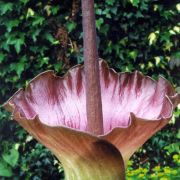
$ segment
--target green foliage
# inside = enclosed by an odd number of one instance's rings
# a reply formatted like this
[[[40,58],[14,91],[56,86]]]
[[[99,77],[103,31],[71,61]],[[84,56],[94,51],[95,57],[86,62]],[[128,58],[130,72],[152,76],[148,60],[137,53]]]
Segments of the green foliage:
[[[126,179],[129,180],[139,179],[142,180],[150,179],[155,180],[176,180],[180,178],[180,154],[179,153],[172,155],[171,153],[170,156],[174,165],[173,167],[167,166],[163,166],[165,167],[158,165],[151,169],[149,163],[144,164],[141,168],[141,165],[139,168],[135,169],[132,167],[132,161],[129,161],[128,168],[126,174]]]
[[[63,73],[71,66],[83,62],[82,51],[82,28],[80,2],[76,0],[71,1],[45,0],[41,1],[25,0],[0,0],[0,96],[0,103],[2,103],[10,97],[18,88],[26,86],[29,80],[39,73],[45,70],[52,69],[59,73]],[[180,82],[180,72],[178,37],[180,30],[177,16],[180,11],[180,5],[176,1],[126,0],[119,1],[117,0],[97,0],[95,5],[97,34],[98,32],[97,42],[99,49],[99,56],[107,60],[111,67],[113,67],[118,71],[130,71],[139,70],[148,75],[152,75],[155,79],[160,74],[164,76],[172,82],[178,90]],[[0,116],[0,176],[7,177],[17,177],[17,179],[59,179],[63,178],[63,172],[61,167],[47,149],[38,144],[13,121],[9,121],[10,117],[1,107]],[[160,173],[164,172],[163,166],[169,166],[171,172],[179,167],[173,160],[173,155],[178,154],[178,134],[176,138],[180,110],[178,110],[174,115],[172,122],[168,127],[146,143],[134,156],[132,168],[139,168],[138,164],[142,165],[141,161],[148,158],[151,166],[141,167],[146,169],[144,173],[157,173],[152,169],[160,164]],[[135,175],[140,175],[141,171]]]
[[[147,173],[151,171],[152,170],[148,167],[144,168],[140,167],[139,168],[134,170],[133,168],[129,168],[127,171],[127,175],[126,179],[129,180],[148,180],[146,179],[155,180],[176,180],[180,178],[180,171],[179,169],[180,167],[178,163],[177,164],[175,168],[174,167],[172,168],[168,166],[163,167],[157,166],[153,168],[151,173]]]
[[[148,157],[143,157],[142,163],[141,161],[137,162],[137,157],[132,158],[128,163],[128,167],[127,169],[126,176],[127,180],[141,179],[147,180],[145,179],[160,180],[176,180],[180,178],[180,151],[179,149],[180,145],[178,141],[179,141],[179,130],[178,132],[173,134],[167,133],[167,129],[165,135],[170,138],[173,138],[176,143],[173,143],[166,146],[167,143],[163,142],[163,139],[164,138],[158,139],[158,136],[162,136],[160,135],[164,133],[158,133],[153,139],[152,137],[152,141],[158,140],[159,142],[161,139],[162,143],[158,142],[158,144],[162,150],[161,154],[163,151],[165,155],[165,156],[162,160],[159,158],[156,160],[153,156],[152,158],[150,152],[146,153],[146,156],[150,156]],[[148,152],[148,150],[145,146],[141,149],[145,151],[147,150]],[[152,161],[155,160],[156,162],[153,167],[152,165]],[[148,162],[148,158],[149,158],[151,157],[151,163]],[[155,146],[151,143],[150,142],[149,146],[153,145],[153,149]]]
[[[7,163],[13,167],[16,165],[19,158],[19,154],[17,150],[15,149],[11,149],[8,153],[6,152],[3,154],[2,155],[3,160]]]
[[[0,176],[5,177],[11,177],[13,175],[11,167],[8,166],[4,161],[0,161]]]
[[[0,176],[7,177],[11,177],[13,175],[13,171],[12,170],[17,164],[19,158],[19,154],[17,150],[14,148],[13,148],[8,151],[3,153],[1,157],[0,158]]]

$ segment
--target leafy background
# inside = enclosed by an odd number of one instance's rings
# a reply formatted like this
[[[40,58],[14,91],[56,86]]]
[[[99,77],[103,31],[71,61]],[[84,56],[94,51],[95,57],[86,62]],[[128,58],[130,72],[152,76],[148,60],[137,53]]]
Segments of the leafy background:
[[[45,0],[41,1],[29,0],[0,0],[0,104],[6,101],[18,88],[26,86],[29,80],[44,70],[53,69],[59,75],[67,71],[67,69],[76,64],[83,62],[82,51],[82,30],[80,0]],[[178,14],[180,11],[180,5],[178,1],[162,0],[96,0],[95,9],[96,14],[97,42],[99,49],[99,56],[108,61],[109,65],[119,71],[131,71],[138,70],[157,79],[159,74],[166,77],[175,87],[179,92],[180,80],[180,60],[179,41],[180,25],[178,21]],[[1,108],[0,115],[0,179],[31,179],[35,180],[44,179],[64,179],[63,169],[61,165],[49,151],[39,144],[18,125],[15,121],[11,121],[10,115]],[[161,131],[153,137],[131,158],[127,171],[127,179],[159,179],[163,180],[174,179],[180,179],[180,145],[179,141],[180,137],[180,123],[179,118],[180,110],[176,109],[172,121]]]

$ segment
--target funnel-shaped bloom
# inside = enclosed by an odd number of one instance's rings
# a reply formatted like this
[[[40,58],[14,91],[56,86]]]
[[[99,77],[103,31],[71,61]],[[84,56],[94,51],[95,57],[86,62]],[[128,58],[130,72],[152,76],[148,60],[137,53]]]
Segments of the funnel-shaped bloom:
[[[149,138],[156,132],[166,125],[171,118],[174,106],[179,102],[179,95],[176,94],[173,88],[168,81],[161,77],[157,82],[148,77],[144,76],[140,72],[128,73],[117,73],[113,70],[108,68],[107,64],[103,61],[100,61],[100,78],[102,101],[104,134],[96,136],[87,131],[86,105],[85,90],[85,81],[84,68],[78,65],[69,70],[67,74],[63,77],[58,77],[51,71],[47,71],[39,75],[33,79],[25,90],[21,89],[14,94],[5,104],[6,109],[12,112],[13,118],[38,140],[52,151],[61,161],[65,169],[66,179],[72,179],[88,179],[101,180],[99,179],[108,180],[124,179],[124,165],[133,153]]]

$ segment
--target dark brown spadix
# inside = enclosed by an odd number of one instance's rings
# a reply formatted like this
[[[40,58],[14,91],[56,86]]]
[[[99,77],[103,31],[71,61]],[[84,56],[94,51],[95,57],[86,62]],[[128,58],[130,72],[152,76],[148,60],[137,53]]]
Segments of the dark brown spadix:
[[[99,71],[98,54],[96,40],[95,16],[94,11],[94,1],[92,0],[82,0],[82,5],[83,27],[83,39],[84,55],[85,77],[86,82],[85,88],[86,86],[86,101],[87,121],[87,125],[88,131],[94,134],[98,135],[103,134],[103,123],[102,108],[101,93],[100,84]]]

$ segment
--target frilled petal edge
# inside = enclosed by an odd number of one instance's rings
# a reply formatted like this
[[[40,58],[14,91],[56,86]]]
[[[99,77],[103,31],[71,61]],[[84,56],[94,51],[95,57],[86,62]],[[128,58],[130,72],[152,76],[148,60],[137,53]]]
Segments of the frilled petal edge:
[[[60,126],[75,129],[82,131],[87,132],[86,104],[85,91],[85,78],[83,66],[77,65],[69,70],[63,77],[56,76],[53,71],[47,71],[40,74],[31,81],[25,90],[21,89],[14,94],[5,104],[5,107],[12,112],[12,108],[16,111],[20,111],[20,116],[30,120],[34,119],[37,116],[42,123],[53,127]],[[100,79],[102,98],[103,120],[103,124],[104,134],[108,134],[112,129],[117,127],[126,128],[131,124],[130,114],[132,113],[142,119],[157,120],[169,118],[172,116],[173,107],[172,103],[169,97],[173,97],[176,93],[168,81],[161,77],[157,82],[148,77],[143,75],[137,71],[133,73],[117,73],[112,69],[110,69],[105,61],[101,60],[100,63]]]

